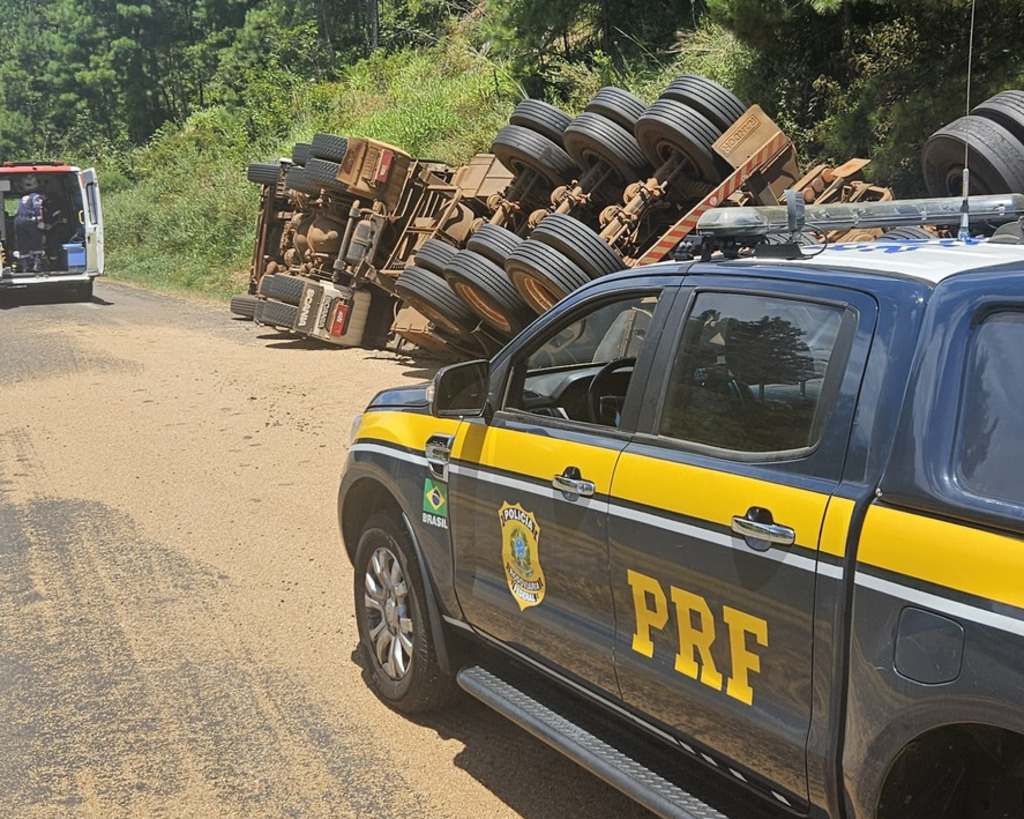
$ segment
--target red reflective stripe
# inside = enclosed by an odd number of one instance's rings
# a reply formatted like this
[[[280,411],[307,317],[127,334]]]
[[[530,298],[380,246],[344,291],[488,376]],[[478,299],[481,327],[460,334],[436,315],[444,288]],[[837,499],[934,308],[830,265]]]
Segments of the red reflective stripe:
[[[712,207],[716,207],[744,184],[754,171],[782,150],[789,143],[786,137],[780,130],[744,163],[724,180],[664,234],[661,239],[644,253],[636,263],[639,266],[661,261],[668,252],[694,229],[701,215]]]

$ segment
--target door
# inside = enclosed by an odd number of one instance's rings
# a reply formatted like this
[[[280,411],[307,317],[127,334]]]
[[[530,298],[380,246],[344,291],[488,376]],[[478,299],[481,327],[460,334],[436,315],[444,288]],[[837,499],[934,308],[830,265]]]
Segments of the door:
[[[614,633],[614,615],[609,585],[606,522],[609,489],[616,460],[627,442],[631,399],[638,390],[647,330],[658,302],[657,294],[649,289],[595,298],[526,340],[499,374],[501,401],[489,423],[478,418],[461,426],[453,445],[449,476],[449,508],[456,568],[456,592],[466,618],[478,629],[514,649],[591,686],[617,695],[611,656]]]
[[[615,658],[623,698],[682,738],[695,752],[725,763],[749,782],[763,784],[790,806],[807,801],[805,748],[811,718],[813,617],[819,535],[830,497],[841,477],[853,406],[877,308],[868,297],[831,288],[749,280],[741,291],[729,280],[711,280],[693,291],[680,332],[658,355],[667,377],[644,397],[651,410],[644,430],[624,449],[613,476],[609,514],[610,565],[618,623]]]
[[[82,216],[85,233],[86,263],[87,272],[101,274],[104,270],[104,243],[102,213],[99,190],[95,169],[87,169],[80,172],[80,182],[82,189],[83,212]]]

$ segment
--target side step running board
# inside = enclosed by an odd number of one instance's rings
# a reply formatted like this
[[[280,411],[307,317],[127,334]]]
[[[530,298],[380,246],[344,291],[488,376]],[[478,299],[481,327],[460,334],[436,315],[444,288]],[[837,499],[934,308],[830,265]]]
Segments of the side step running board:
[[[464,690],[527,731],[570,758],[589,771],[664,819],[728,819],[725,815],[660,776],[645,766],[491,672],[479,666],[468,666],[458,672],[457,681]]]

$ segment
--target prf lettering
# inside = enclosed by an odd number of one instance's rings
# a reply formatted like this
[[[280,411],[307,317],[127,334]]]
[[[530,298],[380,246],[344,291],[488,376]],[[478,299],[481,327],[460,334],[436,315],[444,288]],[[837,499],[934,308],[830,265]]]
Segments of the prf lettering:
[[[702,596],[670,585],[668,596],[658,579],[627,569],[627,578],[632,591],[636,627],[632,642],[632,650],[649,658],[654,655],[653,630],[662,631],[669,622],[669,602],[673,606],[678,634],[678,648],[674,665],[676,671],[719,691],[723,688],[723,676],[715,664],[710,648],[716,639],[716,620],[706,600]],[[727,630],[731,662],[731,675],[725,679],[725,694],[748,705],[753,703],[753,689],[750,683],[750,675],[761,671],[760,655],[747,648],[749,635],[758,646],[768,647],[768,626],[765,620],[728,606],[723,606],[721,617]]]

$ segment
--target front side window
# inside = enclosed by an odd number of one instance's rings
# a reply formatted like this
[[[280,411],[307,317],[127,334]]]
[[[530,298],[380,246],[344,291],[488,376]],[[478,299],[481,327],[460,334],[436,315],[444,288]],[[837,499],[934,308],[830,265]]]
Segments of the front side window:
[[[529,348],[513,366],[504,408],[565,419],[617,426],[634,365],[646,338],[647,329],[657,302],[657,294],[632,294],[603,302],[553,329]]]
[[[983,497],[1024,504],[1024,480],[1021,473],[1024,460],[1024,326],[1024,312],[1003,311],[990,314],[978,325],[971,340],[962,394],[958,436],[958,478],[963,487],[972,493]]]
[[[659,429],[661,435],[703,446],[745,453],[763,453],[799,450],[814,446],[820,437],[828,402],[821,397],[847,311],[843,307],[760,295],[705,292],[698,294],[683,333],[672,371]]]

